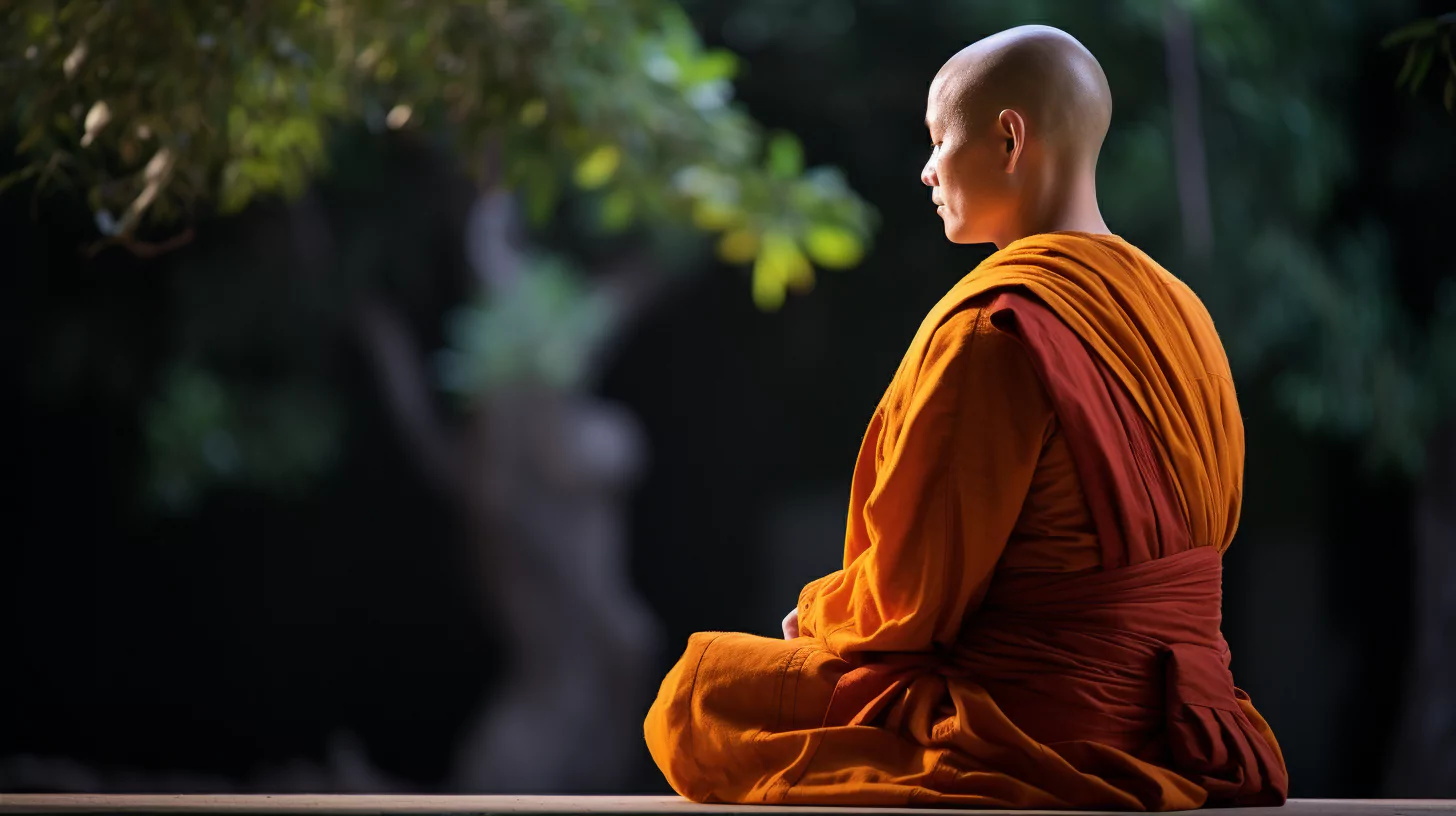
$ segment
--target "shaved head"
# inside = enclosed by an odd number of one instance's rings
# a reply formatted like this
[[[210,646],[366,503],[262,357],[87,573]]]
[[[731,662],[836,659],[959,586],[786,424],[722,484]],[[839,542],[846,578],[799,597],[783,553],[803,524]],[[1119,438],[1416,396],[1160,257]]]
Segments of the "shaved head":
[[[1002,110],[1015,109],[1027,120],[1029,132],[1055,149],[1095,161],[1111,119],[1111,93],[1104,73],[1094,56],[1076,39],[1059,29],[1035,25],[1015,28],[988,37],[962,49],[943,66],[932,84],[932,96],[938,92],[941,109],[960,124],[972,126],[995,118]]]
[[[1110,123],[1112,104],[1107,79],[1095,57],[1071,35],[1051,27],[1036,25],[1005,30],[966,47],[947,61],[934,78],[928,95],[926,120],[935,150],[921,178],[936,190],[932,197],[946,223],[947,236],[960,243],[990,241],[1001,245],[1033,231],[1071,228],[1105,232],[1095,201],[1095,166]],[[1072,201],[1071,210],[1059,203]]]

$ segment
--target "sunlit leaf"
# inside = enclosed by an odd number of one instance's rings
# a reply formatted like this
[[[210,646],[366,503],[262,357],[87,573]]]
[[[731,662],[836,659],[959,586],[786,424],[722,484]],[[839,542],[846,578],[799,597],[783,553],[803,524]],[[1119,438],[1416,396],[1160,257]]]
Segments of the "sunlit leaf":
[[[805,248],[813,261],[820,266],[829,269],[844,269],[852,267],[859,263],[862,258],[864,249],[862,241],[851,231],[834,225],[816,224],[807,231],[804,238]]]
[[[400,104],[393,107],[386,116],[385,122],[387,127],[392,130],[398,130],[408,124],[413,114],[411,106],[404,104]]]
[[[83,134],[81,142],[82,147],[90,145],[103,128],[110,123],[112,115],[109,105],[105,100],[98,100],[89,109],[83,121]]]
[[[814,280],[812,266],[790,235],[778,230],[770,230],[763,235],[760,251],[753,269],[755,301],[764,309],[776,309],[782,302],[789,288],[802,292],[812,288]]]
[[[738,68],[738,59],[733,53],[722,49],[717,49],[704,54],[693,62],[681,72],[680,80],[683,85],[688,86],[731,79],[736,75]]]
[[[88,44],[83,40],[78,42],[63,61],[63,73],[68,80],[75,77],[88,55]]]
[[[768,147],[767,167],[772,174],[778,178],[787,179],[798,176],[803,171],[803,156],[802,147],[797,137],[787,133],[779,133],[772,138]]]
[[[774,267],[761,255],[755,264],[752,273],[752,294],[756,306],[765,311],[774,311],[780,308],[786,298],[787,288],[779,269]]]
[[[735,264],[744,264],[755,259],[759,249],[759,238],[756,233],[748,229],[735,229],[727,232],[722,235],[717,245],[717,256],[726,263]]]
[[[621,160],[621,152],[615,145],[601,145],[590,152],[578,163],[575,169],[574,178],[577,185],[584,189],[596,189],[606,184],[616,172]]]
[[[741,210],[723,202],[712,199],[701,199],[694,204],[692,212],[692,220],[695,226],[705,231],[724,230],[737,224],[742,218]]]

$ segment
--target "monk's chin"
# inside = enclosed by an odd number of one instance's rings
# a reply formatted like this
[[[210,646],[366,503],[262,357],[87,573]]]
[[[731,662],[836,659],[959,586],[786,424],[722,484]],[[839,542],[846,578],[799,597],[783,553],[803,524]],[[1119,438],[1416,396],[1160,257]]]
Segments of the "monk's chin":
[[[971,230],[959,225],[953,225],[948,222],[945,226],[945,234],[947,239],[951,242],[957,244],[968,244],[985,243],[990,239],[978,236]]]

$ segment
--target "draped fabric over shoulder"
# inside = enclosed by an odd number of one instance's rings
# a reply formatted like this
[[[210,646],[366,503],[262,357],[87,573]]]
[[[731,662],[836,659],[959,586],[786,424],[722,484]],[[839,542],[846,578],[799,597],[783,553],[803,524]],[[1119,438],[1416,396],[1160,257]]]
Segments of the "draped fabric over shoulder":
[[[1057,232],[1019,240],[991,256],[948,292],[924,320],[869,423],[853,476],[842,568],[805,586],[799,598],[801,637],[787,641],[737,633],[699,633],[664,681],[644,727],[650,752],[675,790],[692,800],[712,802],[1166,810],[1283,803],[1288,785],[1282,754],[1268,726],[1230,676],[1230,653],[1221,633],[1221,557],[1237,528],[1243,472],[1243,431],[1227,360],[1208,313],[1191,290],[1138,250],[1115,236]]]

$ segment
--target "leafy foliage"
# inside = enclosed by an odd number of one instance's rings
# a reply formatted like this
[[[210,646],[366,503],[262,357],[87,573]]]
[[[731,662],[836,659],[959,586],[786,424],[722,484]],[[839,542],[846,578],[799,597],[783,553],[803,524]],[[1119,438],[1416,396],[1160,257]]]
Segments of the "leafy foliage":
[[[160,393],[146,414],[146,436],[152,459],[147,488],[150,498],[173,512],[189,509],[202,490],[214,484],[242,484],[276,492],[297,490],[332,461],[339,443],[338,405],[321,387],[302,383],[243,389],[198,367],[179,367],[166,378]]]
[[[860,263],[875,217],[834,168],[805,166],[804,149],[794,135],[764,131],[731,101],[738,57],[704,45],[677,5],[661,0],[590,3],[579,0],[460,0],[439,3],[318,0],[218,4],[13,1],[0,10],[0,91],[29,164],[15,177],[87,190],[100,231],[123,236],[210,210],[235,212],[262,198],[298,192],[333,161],[331,133],[354,124],[426,135],[477,172],[496,161],[537,223],[555,223],[566,198],[602,233],[679,224],[710,234],[722,260],[753,269],[753,298],[767,310],[813,285],[815,271]],[[1099,165],[1107,221],[1192,283],[1212,309],[1241,383],[1264,389],[1302,426],[1357,441],[1375,464],[1416,472],[1429,434],[1456,407],[1456,289],[1447,270],[1433,270],[1412,298],[1396,269],[1400,252],[1375,205],[1351,201],[1357,178],[1357,111],[1346,92],[1362,79],[1360,55],[1380,58],[1375,32],[1415,13],[1410,0],[1371,6],[1326,0],[1303,6],[1168,0],[1191,17],[1200,85],[1203,145],[1214,239],[1211,255],[1198,256],[1179,243],[1178,164],[1166,76],[1168,4],[1148,2],[975,4],[943,0],[904,7],[917,26],[965,33],[965,41],[1014,25],[1042,21],[1071,30],[1098,53],[1114,85],[1117,113]],[[438,368],[449,390],[485,389],[526,376],[569,386],[597,329],[596,304],[558,257],[536,256],[519,290],[461,311],[449,323]],[[762,44],[779,38],[837,61],[847,96],[862,95],[889,81],[873,53],[875,38],[851,25],[872,6],[843,0],[736,0],[730,28]],[[1387,37],[1390,74],[1404,91],[1429,88],[1431,71],[1450,66],[1450,15],[1401,28]],[[255,399],[257,390],[225,382],[218,387],[231,400]],[[927,78],[895,77],[895,95]],[[198,474],[204,444],[187,435]],[[345,264],[370,255],[357,248]]]
[[[507,181],[521,191],[536,222],[548,221],[571,185],[596,197],[601,227],[617,231],[634,224],[688,221],[704,231],[734,236],[724,257],[740,264],[756,257],[754,291],[759,305],[774,309],[790,286],[804,288],[813,275],[799,264],[810,236],[834,235],[840,251],[815,252],[836,269],[862,253],[874,215],[831,168],[803,169],[802,150],[790,135],[766,136],[731,100],[737,58],[727,51],[704,48],[685,14],[667,0],[591,3],[584,0],[456,0],[436,3],[371,0],[262,0],[246,4],[203,4],[171,0],[126,5],[112,0],[20,0],[7,6],[0,31],[0,88],[30,162],[7,182],[35,178],[41,188],[69,184],[87,189],[99,232],[125,240],[143,228],[205,211],[238,212],[260,196],[297,195],[327,162],[327,133],[340,124],[362,120],[375,130],[421,128],[450,145],[477,172],[498,155]]]
[[[1443,86],[1442,101],[1448,113],[1456,112],[1456,58],[1452,52],[1452,34],[1456,27],[1456,11],[1433,18],[1417,20],[1390,33],[1380,43],[1385,48],[1406,45],[1406,56],[1395,82],[1397,89],[1407,88],[1412,95],[1416,94],[1428,75],[1434,59],[1439,52],[1446,72],[1446,79]]]
[[[600,293],[584,290],[580,279],[563,260],[548,255],[528,258],[528,269],[516,286],[489,301],[457,310],[446,325],[448,347],[440,352],[437,361],[444,389],[463,395],[480,394],[510,383],[528,380],[564,390],[582,386],[587,359],[582,350],[595,347],[612,325],[611,307]]]
[[[1394,254],[1384,226],[1368,205],[1336,216],[1342,196],[1356,184],[1356,110],[1325,89],[1359,84],[1355,61],[1322,59],[1333,48],[1345,53],[1370,53],[1377,47],[1369,35],[1373,13],[1328,5],[1317,15],[1292,14],[1281,8],[1189,3],[1200,35],[1200,62],[1209,75],[1206,98],[1210,165],[1228,171],[1215,174],[1211,194],[1222,240],[1203,283],[1221,299],[1228,348],[1238,370],[1267,380],[1279,405],[1303,427],[1360,442],[1371,465],[1415,473],[1422,465],[1427,436],[1451,403],[1433,366],[1436,335],[1423,336],[1422,325],[1438,326],[1456,314],[1432,313],[1429,324],[1413,315],[1400,294]],[[1251,38],[1247,32],[1263,28],[1264,38]]]

